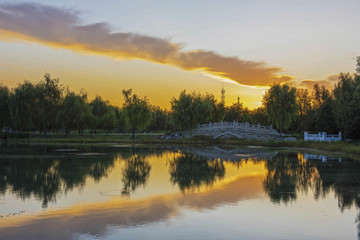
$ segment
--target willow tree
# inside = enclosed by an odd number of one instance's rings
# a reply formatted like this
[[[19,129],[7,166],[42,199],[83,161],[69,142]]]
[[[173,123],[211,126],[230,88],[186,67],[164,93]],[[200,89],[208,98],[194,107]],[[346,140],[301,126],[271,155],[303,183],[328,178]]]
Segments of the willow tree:
[[[337,124],[343,134],[344,138],[358,138],[360,131],[360,75],[345,73],[347,74],[342,73],[339,77],[339,81],[336,85],[334,91],[335,102],[335,106],[334,111]]]
[[[189,94],[184,90],[180,94],[178,99],[173,98],[171,102],[171,119],[173,126],[177,129],[185,130],[186,128],[191,130],[199,124],[210,122],[212,118],[213,105],[209,97],[194,92]]]
[[[127,129],[132,130],[132,138],[135,138],[135,130],[141,131],[150,125],[152,117],[150,109],[150,105],[146,97],[142,98],[136,95],[137,94],[132,94],[132,89],[127,90],[123,90],[123,94],[125,101],[123,105],[123,110],[125,122]]]
[[[220,122],[220,121],[224,120],[225,117],[227,113],[226,112],[226,108],[224,104],[224,102],[220,101],[217,100],[213,94],[207,93],[203,96],[202,95],[203,100],[208,103],[207,105],[211,104],[210,105],[211,109],[211,117],[210,121],[213,122]]]
[[[307,89],[301,89],[301,88],[296,90],[296,99],[298,107],[297,118],[295,125],[298,126],[295,128],[299,131],[310,130],[314,124],[313,122],[314,118],[314,111],[315,113],[312,103],[312,99]]]
[[[21,130],[19,131],[30,129],[34,129],[38,126],[39,122],[38,115],[39,117],[39,108],[40,110],[38,98],[39,89],[35,85],[28,81],[24,81],[24,82],[18,85],[14,90],[10,97],[9,110],[10,110],[11,126],[17,130]]]
[[[59,83],[59,79],[52,79],[50,74],[46,73],[44,76],[44,80],[34,86],[38,89],[36,94],[36,98],[38,102],[38,108],[37,125],[41,129],[46,137],[48,130],[54,130],[56,127],[56,123],[57,115],[60,110],[63,98],[63,87]]]
[[[287,84],[274,84],[270,89],[266,91],[262,101],[264,107],[270,120],[274,126],[280,130],[280,135],[282,135],[283,130],[289,128],[292,122],[292,121],[296,119],[297,110],[296,97],[296,88],[292,87]]]
[[[94,122],[95,134],[98,128],[99,129],[104,129],[111,124],[108,124],[110,119],[110,122],[112,122],[114,117],[115,113],[111,112],[111,110],[109,102],[105,100],[103,100],[101,96],[96,96],[94,100],[89,103],[92,107],[92,113],[94,117]],[[104,124],[106,125],[108,126],[104,126]],[[109,127],[112,128],[112,127],[113,126]]]
[[[68,92],[62,104],[61,109],[58,113],[57,118],[58,123],[66,130],[66,134],[70,134],[72,130],[76,129],[83,130],[85,129],[91,120],[92,116],[91,109],[87,102],[87,95],[83,93],[79,94],[72,92]]]

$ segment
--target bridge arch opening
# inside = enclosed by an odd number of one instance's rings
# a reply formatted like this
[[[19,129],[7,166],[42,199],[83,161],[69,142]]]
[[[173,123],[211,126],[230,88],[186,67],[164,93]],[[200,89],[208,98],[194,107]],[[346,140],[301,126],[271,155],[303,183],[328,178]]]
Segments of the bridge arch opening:
[[[244,138],[244,136],[237,134],[229,132],[227,133],[221,133],[214,136],[214,139],[223,138],[229,137]]]

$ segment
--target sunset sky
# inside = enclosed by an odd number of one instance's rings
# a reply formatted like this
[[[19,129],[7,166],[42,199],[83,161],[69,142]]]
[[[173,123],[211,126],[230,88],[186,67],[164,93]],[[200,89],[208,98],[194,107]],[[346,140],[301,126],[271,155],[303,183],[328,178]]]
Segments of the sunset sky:
[[[241,0],[149,1],[145,0],[117,1],[61,0],[57,1],[43,0],[34,0],[30,2],[4,0],[0,0],[0,82],[12,87],[26,79],[35,82],[41,80],[46,72],[59,79],[61,83],[76,91],[83,89],[89,93],[90,99],[99,94],[115,105],[121,106],[123,101],[121,93],[122,89],[132,88],[135,93],[149,98],[151,103],[167,108],[172,97],[177,97],[182,90],[213,93],[219,99],[222,86],[226,91],[226,104],[230,105],[239,96],[244,104],[250,108],[260,106],[263,93],[272,83],[289,81],[296,87],[310,87],[315,80],[329,87],[333,86],[337,79],[336,75],[341,72],[354,72],[356,56],[360,55],[360,0],[325,0],[299,1],[277,0],[273,1],[261,0],[245,1]]]

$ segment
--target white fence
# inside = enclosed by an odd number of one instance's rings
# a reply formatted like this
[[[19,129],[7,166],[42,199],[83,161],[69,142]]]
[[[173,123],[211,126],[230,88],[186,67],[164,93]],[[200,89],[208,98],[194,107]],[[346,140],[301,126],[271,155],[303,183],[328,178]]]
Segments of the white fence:
[[[342,137],[340,131],[338,135],[329,135],[325,132],[320,132],[317,134],[309,134],[308,132],[304,132],[304,141],[329,141],[327,142],[336,141],[341,141]]]
[[[197,131],[201,132],[224,131],[241,131],[257,133],[266,134],[278,134],[278,132],[270,126],[262,126],[259,124],[256,125],[252,124],[247,123],[249,122],[243,123],[238,123],[237,121],[229,122],[225,122],[221,121],[223,122],[204,124],[198,125]]]

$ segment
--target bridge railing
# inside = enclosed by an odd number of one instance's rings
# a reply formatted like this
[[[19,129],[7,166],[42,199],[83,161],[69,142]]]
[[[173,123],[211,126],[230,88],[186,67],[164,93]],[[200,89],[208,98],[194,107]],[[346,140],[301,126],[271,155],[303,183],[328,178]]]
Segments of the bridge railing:
[[[329,135],[325,132],[320,132],[317,134],[309,134],[308,132],[304,132],[304,140],[307,141],[329,141],[327,142],[336,141],[341,141],[342,138],[341,133],[340,131],[338,135]]]
[[[244,123],[239,123],[235,121],[233,122],[222,122],[203,124],[198,125],[197,131],[202,132],[214,131],[225,130],[242,131],[249,132],[253,132],[271,134],[277,134],[277,131],[270,126],[261,126],[260,124],[254,125],[256,124],[249,124],[248,122]]]

